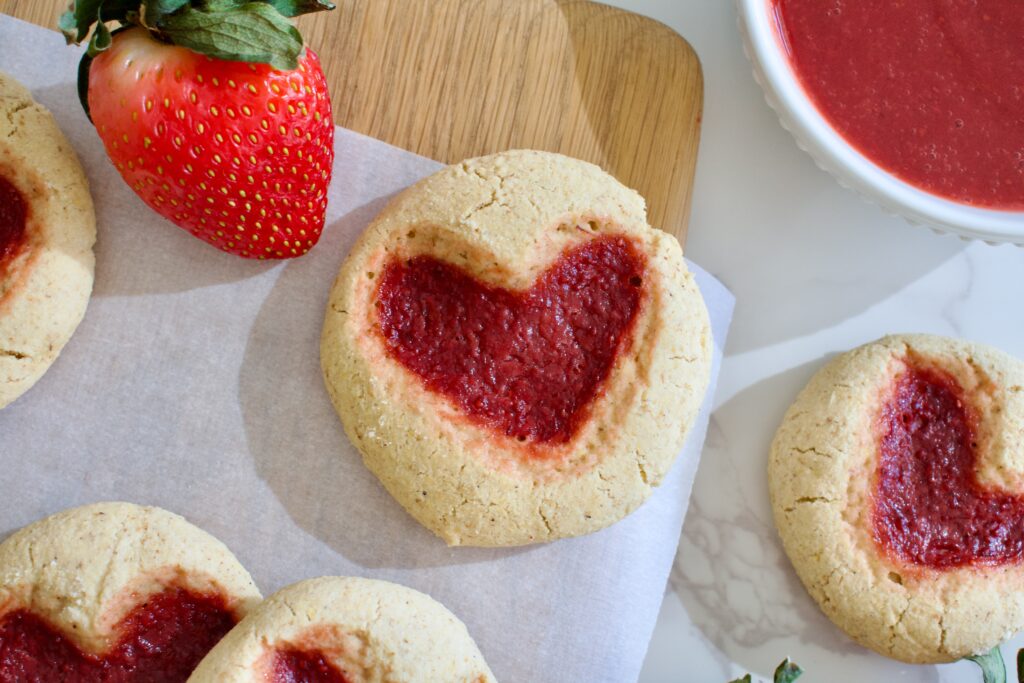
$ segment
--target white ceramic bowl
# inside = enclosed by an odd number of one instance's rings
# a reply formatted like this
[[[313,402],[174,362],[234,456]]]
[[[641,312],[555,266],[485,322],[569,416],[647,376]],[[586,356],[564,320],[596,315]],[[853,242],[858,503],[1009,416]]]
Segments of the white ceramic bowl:
[[[783,126],[793,134],[799,147],[809,153],[820,166],[837,178],[842,185],[853,189],[885,209],[903,216],[911,221],[969,238],[1024,244],[1024,213],[976,208],[954,202],[920,190],[888,173],[862,155],[837,133],[812,103],[798,81],[778,36],[771,0],[737,0],[740,26],[747,55],[753,64],[755,77],[765,92],[768,102],[776,111]]]

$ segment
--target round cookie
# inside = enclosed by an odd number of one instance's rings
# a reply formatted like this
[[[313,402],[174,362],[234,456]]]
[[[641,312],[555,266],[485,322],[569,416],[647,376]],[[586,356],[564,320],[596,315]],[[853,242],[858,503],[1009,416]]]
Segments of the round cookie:
[[[119,681],[183,681],[209,649],[260,601],[260,594],[246,571],[222,543],[178,516],[164,510],[125,503],[98,503],[64,511],[22,528],[0,545],[0,680],[100,680],[101,673]]]
[[[188,682],[193,683],[274,683],[297,680],[314,680],[335,683],[412,683],[422,681],[443,681],[447,683],[492,683],[495,679],[463,624],[442,605],[418,591],[388,582],[348,577],[323,577],[295,583],[270,597],[239,624],[207,655]]]
[[[94,210],[85,175],[73,150],[47,109],[34,102],[27,89],[0,71],[0,409],[29,389],[53,363],[84,315],[93,284],[94,258],[92,248],[96,238]]]
[[[342,267],[331,293],[321,341],[321,361],[328,390],[350,439],[362,453],[367,466],[414,518],[452,545],[511,546],[589,533],[618,521],[638,507],[666,475],[694,421],[708,383],[712,342],[706,308],[675,238],[647,225],[644,200],[594,165],[552,153],[516,151],[460,162],[419,182],[392,200],[359,239]]]
[[[823,611],[856,641],[884,655],[911,663],[942,663],[987,651],[1024,626],[1024,362],[989,347],[935,335],[890,336],[836,357],[813,377],[786,415],[772,445],[768,475],[774,517],[786,551],[804,585]]]

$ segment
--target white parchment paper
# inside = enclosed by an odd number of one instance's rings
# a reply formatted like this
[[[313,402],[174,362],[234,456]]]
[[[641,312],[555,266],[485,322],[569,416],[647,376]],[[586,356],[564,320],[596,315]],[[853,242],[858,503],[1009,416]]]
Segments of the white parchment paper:
[[[0,68],[18,78],[52,111],[83,161],[96,205],[99,231],[95,291],[84,321],[56,364],[30,392],[0,413],[0,537],[37,518],[74,505],[118,498],[175,510],[228,544],[267,594],[299,579],[328,574],[367,576],[399,582],[429,593],[463,619],[502,683],[620,683],[636,680],[659,610],[704,437],[711,391],[699,422],[666,482],[639,511],[610,529],[582,538],[514,550],[450,549],[406,515],[366,469],[345,436],[324,388],[319,367],[318,342],[328,290],[351,243],[392,194],[439,167],[435,162],[339,128],[327,226],[319,245],[309,255],[289,263],[257,263],[220,253],[159,218],[138,200],[116,174],[77,101],[75,79],[79,51],[65,46],[59,34],[0,15]],[[716,377],[734,298],[714,278],[695,268],[713,322]]]

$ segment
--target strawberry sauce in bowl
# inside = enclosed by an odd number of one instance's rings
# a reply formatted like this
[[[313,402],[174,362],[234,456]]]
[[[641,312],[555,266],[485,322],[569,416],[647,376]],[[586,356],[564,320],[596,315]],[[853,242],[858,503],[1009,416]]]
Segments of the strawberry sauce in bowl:
[[[794,134],[799,145],[842,182],[885,208],[918,222],[968,237],[1024,243],[1024,39],[1024,2],[1013,0],[738,0],[746,45],[757,78],[784,126]]]

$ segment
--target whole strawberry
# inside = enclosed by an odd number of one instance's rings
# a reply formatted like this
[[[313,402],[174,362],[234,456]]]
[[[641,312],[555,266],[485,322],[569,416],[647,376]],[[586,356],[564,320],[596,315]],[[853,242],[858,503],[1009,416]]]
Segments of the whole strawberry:
[[[79,42],[97,24],[79,72],[79,92],[109,156],[124,179],[145,203],[180,227],[224,251],[248,258],[291,258],[306,253],[318,240],[323,228],[333,160],[333,121],[325,79],[317,55],[306,47],[287,17],[334,6],[321,0],[78,0],[61,19],[61,27],[70,42]],[[121,27],[111,33],[104,22],[114,21]]]

